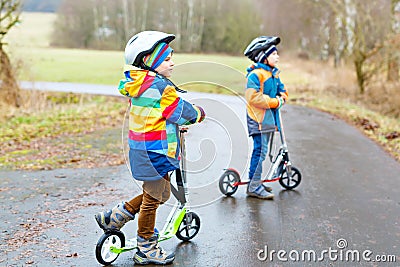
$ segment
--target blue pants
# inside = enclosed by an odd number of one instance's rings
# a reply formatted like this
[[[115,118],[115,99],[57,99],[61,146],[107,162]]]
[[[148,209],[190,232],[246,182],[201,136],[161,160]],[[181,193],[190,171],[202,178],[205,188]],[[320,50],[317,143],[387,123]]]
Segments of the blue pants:
[[[262,170],[262,165],[264,160],[265,160],[268,150],[268,143],[270,137],[270,133],[261,133],[263,134],[258,134],[252,135],[253,141],[253,150],[251,158],[250,166],[249,171],[249,179],[260,180],[261,180]]]

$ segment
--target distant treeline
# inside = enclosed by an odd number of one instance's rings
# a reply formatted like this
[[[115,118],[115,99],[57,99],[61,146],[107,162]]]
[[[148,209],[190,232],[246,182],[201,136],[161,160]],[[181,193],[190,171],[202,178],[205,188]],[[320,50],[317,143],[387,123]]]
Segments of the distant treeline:
[[[171,0],[167,1],[151,0],[117,0],[113,1],[101,0],[84,1],[78,0],[64,0],[59,8],[52,44],[56,46],[63,46],[77,48],[111,49],[120,50],[124,48],[127,40],[135,33],[145,30],[156,30],[174,33],[177,37],[173,44],[176,51],[185,52],[210,52],[237,53],[244,49],[244,45],[261,32],[262,19],[255,0],[221,0],[217,1],[195,0]]]
[[[250,40],[258,35],[279,35],[282,40],[281,48],[293,50],[314,57],[325,59],[329,56],[335,56],[339,61],[346,55],[353,55],[353,48],[357,41],[357,32],[366,34],[360,38],[368,48],[374,47],[377,41],[385,39],[391,30],[391,6],[395,5],[399,0],[292,0],[279,1],[273,0],[218,0],[212,1],[202,0],[85,0],[52,0],[52,2],[60,2],[52,40],[52,45],[75,48],[88,48],[121,50],[131,36],[139,31],[152,29],[176,34],[177,38],[173,45],[177,51],[188,52],[218,52],[238,54],[242,52]],[[25,0],[44,4],[51,1]]]

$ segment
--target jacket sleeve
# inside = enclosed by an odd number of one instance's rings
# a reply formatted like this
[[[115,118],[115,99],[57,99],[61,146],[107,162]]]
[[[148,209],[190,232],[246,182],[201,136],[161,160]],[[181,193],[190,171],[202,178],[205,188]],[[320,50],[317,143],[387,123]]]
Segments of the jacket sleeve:
[[[286,101],[287,101],[289,96],[288,92],[285,88],[284,84],[281,81],[279,77],[278,82],[278,94],[284,98],[285,100]]]
[[[267,95],[264,94],[262,88],[260,84],[260,80],[256,73],[252,73],[248,76],[247,81],[247,88],[245,93],[245,97],[247,102],[249,105],[257,108],[266,109],[274,108],[278,107],[279,103],[279,101],[275,98],[271,98]]]
[[[118,87],[118,90],[120,94],[127,97],[131,97],[130,92],[129,94],[129,90],[126,90],[125,85],[129,85],[130,82],[134,83],[132,82],[134,81],[130,81],[126,79],[122,79],[124,80],[120,80]]]
[[[163,117],[170,121],[179,125],[188,125],[201,122],[205,119],[205,114],[204,110],[200,107],[193,105],[187,101],[184,100],[179,97],[174,87],[168,85],[164,90],[162,95],[160,104]]]

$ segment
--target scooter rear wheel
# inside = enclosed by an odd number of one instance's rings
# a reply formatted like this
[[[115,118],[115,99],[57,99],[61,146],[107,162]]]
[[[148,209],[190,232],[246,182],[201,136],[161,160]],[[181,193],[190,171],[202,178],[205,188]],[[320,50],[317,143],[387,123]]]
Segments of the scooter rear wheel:
[[[286,189],[290,190],[295,188],[296,187],[300,184],[302,175],[298,169],[292,166],[291,169],[291,176],[290,178],[288,174],[286,168],[283,168],[283,171],[281,176],[279,180],[280,185]]]
[[[222,193],[227,196],[231,196],[232,195],[237,191],[238,187],[237,185],[235,186],[234,184],[238,182],[240,182],[240,176],[236,171],[228,169],[222,175],[219,180],[219,188]]]
[[[125,238],[124,234],[120,231],[116,230],[112,230],[106,232],[101,236],[96,245],[96,258],[99,263],[108,266],[118,258],[119,254],[110,251],[111,246],[120,248],[125,246]]]
[[[188,212],[184,217],[182,221],[179,226],[178,230],[176,234],[177,238],[183,241],[188,241],[195,237],[199,231],[200,227],[200,218],[196,213],[192,212]]]

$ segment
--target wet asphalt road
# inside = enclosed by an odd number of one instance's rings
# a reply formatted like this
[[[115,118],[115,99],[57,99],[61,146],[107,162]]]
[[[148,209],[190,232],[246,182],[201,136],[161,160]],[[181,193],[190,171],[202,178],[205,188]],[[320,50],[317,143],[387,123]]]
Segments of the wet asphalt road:
[[[238,97],[193,94],[186,97],[207,109],[208,119],[201,125],[191,127],[187,136],[188,166],[188,179],[192,209],[201,219],[200,233],[190,242],[182,243],[176,237],[161,244],[165,249],[175,251],[176,257],[173,266],[400,266],[400,165],[379,147],[354,128],[330,115],[306,108],[288,105],[282,109],[285,128],[292,163],[302,171],[303,179],[299,187],[291,191],[283,190],[277,182],[271,184],[276,198],[271,202],[246,197],[244,185],[231,197],[223,197],[218,188],[218,179],[224,168],[234,167],[246,178],[251,142],[246,135],[243,104]],[[31,172],[0,172],[1,181],[0,200],[1,205],[0,266],[99,266],[94,255],[95,245],[101,234],[93,219],[94,212],[107,208],[140,192],[139,185],[133,182],[126,166],[98,169],[71,169]],[[364,251],[371,260],[383,255],[396,255],[396,263],[380,263],[364,260],[361,255]],[[168,203],[159,209],[157,227],[161,228],[173,202],[171,198]],[[122,254],[112,266],[132,266],[132,252]],[[137,223],[133,220],[123,229],[128,239],[134,237]],[[360,262],[345,261],[347,251],[359,251]],[[301,254],[314,250],[317,258],[301,261]],[[271,250],[282,250],[279,258],[277,253],[271,255]],[[300,258],[296,261],[296,250]]]

